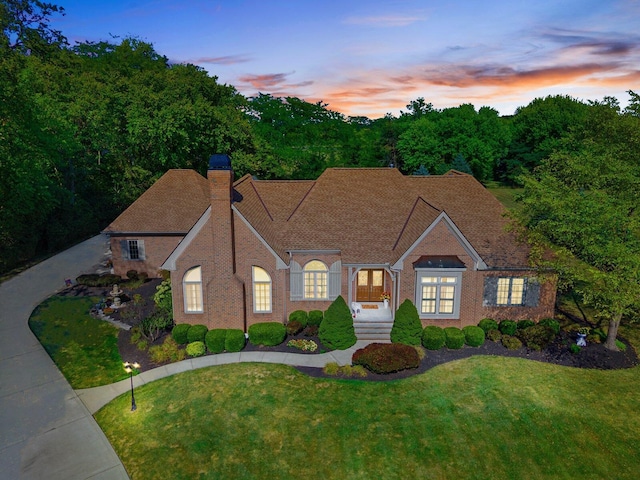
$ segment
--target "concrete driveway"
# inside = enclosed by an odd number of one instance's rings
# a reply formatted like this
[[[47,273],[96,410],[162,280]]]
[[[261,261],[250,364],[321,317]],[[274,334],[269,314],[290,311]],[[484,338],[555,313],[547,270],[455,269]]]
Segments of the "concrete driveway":
[[[62,375],[28,327],[28,318],[35,307],[48,296],[63,288],[65,278],[75,279],[81,273],[91,272],[100,262],[108,248],[106,235],[98,235],[39,264],[0,285],[0,480],[31,479],[65,480],[74,479],[129,479],[120,460],[86,407]]]

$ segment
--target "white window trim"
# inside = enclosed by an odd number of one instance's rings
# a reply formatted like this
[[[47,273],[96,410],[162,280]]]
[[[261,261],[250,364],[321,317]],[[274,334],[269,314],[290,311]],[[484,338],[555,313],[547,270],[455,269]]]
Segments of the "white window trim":
[[[272,313],[273,298],[272,291],[272,282],[271,277],[267,271],[261,267],[257,266],[252,266],[252,280],[253,302],[253,312],[261,314]],[[269,309],[267,310],[258,309],[257,304],[257,287],[260,285],[268,285]],[[267,275],[269,279],[268,281],[256,281],[255,277],[256,269],[259,269]]]
[[[416,268],[415,293],[415,304],[421,319],[459,319],[460,315],[460,308],[462,288],[462,273],[466,269],[458,269],[454,268],[450,269],[424,269]],[[453,313],[421,313],[422,295],[422,277],[453,277],[457,279],[454,285]],[[432,284],[437,286],[436,299],[436,306],[438,306],[440,291],[440,286],[451,286],[452,284],[443,283],[439,282]]]
[[[319,260],[315,259],[305,263],[305,264],[302,268],[303,294],[303,300],[308,301],[325,301],[329,300],[329,269],[325,263]],[[324,274],[325,282],[325,296],[321,297],[318,292],[318,274]],[[312,274],[313,276],[312,284],[313,288],[313,296],[308,297],[306,296],[307,290],[307,274]],[[306,267],[312,262],[319,262],[324,266],[324,270],[307,270]]]
[[[202,284],[202,274],[200,265],[189,269],[184,274],[182,283],[183,287],[184,312],[187,314],[199,314],[204,313],[204,302]],[[200,301],[200,305],[196,305],[200,309],[189,309],[189,297],[187,293],[187,285],[191,286],[192,285],[197,287]],[[191,272],[195,271],[198,268],[200,276],[200,281],[189,281],[185,280],[186,276]]]

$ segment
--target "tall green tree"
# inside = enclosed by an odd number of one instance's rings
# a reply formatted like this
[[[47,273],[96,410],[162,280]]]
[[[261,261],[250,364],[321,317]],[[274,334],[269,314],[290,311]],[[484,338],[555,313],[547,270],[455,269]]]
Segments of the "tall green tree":
[[[598,316],[608,321],[608,334],[605,347],[617,351],[615,340],[622,318],[635,312],[640,306],[640,167],[640,118],[620,114],[609,106],[592,107],[584,126],[572,136],[575,151],[557,151],[544,159],[533,175],[524,177],[524,191],[516,217],[528,230],[529,238],[542,245],[550,245],[555,251],[555,259],[550,263],[596,311]]]

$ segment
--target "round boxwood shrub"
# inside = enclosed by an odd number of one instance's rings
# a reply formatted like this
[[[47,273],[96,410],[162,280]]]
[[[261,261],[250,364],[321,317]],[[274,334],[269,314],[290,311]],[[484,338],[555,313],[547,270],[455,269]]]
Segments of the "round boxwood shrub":
[[[517,322],[517,330],[523,330],[533,326],[537,324],[533,321],[528,319],[524,319]]]
[[[226,332],[224,347],[227,352],[238,352],[242,350],[245,346],[246,342],[246,338],[245,334],[242,330],[238,329],[227,329]]]
[[[368,345],[364,348],[358,350],[353,354],[352,359],[353,365],[360,365],[375,373],[382,374],[387,374],[411,368],[417,368],[420,363],[419,355],[414,347],[404,344],[396,343],[386,344],[374,343]]]
[[[190,324],[176,324],[172,330],[172,336],[177,344],[183,345],[188,343],[187,333],[191,326]]]
[[[205,335],[205,343],[207,348],[209,352],[216,354],[221,353],[225,350],[225,340],[227,332],[225,329],[213,329],[208,331]]]
[[[513,336],[515,333],[517,329],[517,323],[511,320],[502,320],[499,324],[499,329],[502,334],[505,335]]]
[[[537,325],[543,325],[549,327],[553,330],[556,335],[559,334],[560,330],[560,323],[556,320],[552,318],[546,318],[539,321]]]
[[[306,311],[301,310],[297,310],[292,312],[291,312],[289,316],[289,323],[293,321],[297,321],[301,324],[302,328],[306,327],[308,323],[308,315]]]
[[[527,348],[538,351],[547,347],[555,337],[556,335],[553,329],[548,326],[538,324],[518,332],[518,336]]]
[[[283,324],[276,322],[262,322],[251,325],[248,329],[249,341],[254,345],[275,346],[283,342],[286,336],[286,329]]]
[[[290,320],[286,326],[287,334],[290,335],[296,335],[302,331],[304,327],[303,326],[298,320]]]
[[[201,356],[205,354],[205,346],[204,342],[200,341],[196,341],[187,344],[186,349],[187,354],[192,357],[197,357]]]
[[[465,339],[466,345],[473,347],[478,347],[484,344],[485,338],[485,333],[483,329],[478,326],[471,326],[466,326],[462,329]]]
[[[320,310],[311,310],[308,315],[308,326],[317,326],[319,327],[322,322],[324,315],[324,313]]]
[[[196,342],[199,341],[204,343],[206,334],[209,328],[205,325],[200,324],[196,324],[191,326],[187,332],[187,337],[188,343]]]
[[[391,342],[396,343],[402,343],[408,345],[416,346],[420,345],[423,328],[415,305],[407,298],[399,307],[395,314],[394,321],[390,335]]]
[[[482,328],[486,335],[490,330],[497,330],[498,328],[498,324],[494,319],[488,318],[483,318],[478,324],[479,327]]]
[[[329,307],[325,313],[324,318],[319,328],[319,338],[323,345],[330,349],[338,349],[343,350],[348,348],[355,344],[357,340],[355,333],[352,314],[342,296],[338,296],[334,302]]]
[[[500,342],[502,338],[502,333],[497,329],[493,329],[488,332],[487,331],[486,338],[488,339],[495,342]]]
[[[507,349],[512,350],[517,350],[521,348],[522,346],[522,342],[516,337],[509,335],[503,335],[501,341],[504,347],[505,346]]]
[[[463,347],[465,343],[465,336],[463,332],[459,328],[455,327],[444,327],[445,339],[445,344],[447,348],[452,349],[459,349]]]
[[[428,326],[424,328],[422,335],[422,344],[426,349],[431,350],[437,350],[443,347],[445,343],[446,338],[444,330],[440,327],[436,326]]]

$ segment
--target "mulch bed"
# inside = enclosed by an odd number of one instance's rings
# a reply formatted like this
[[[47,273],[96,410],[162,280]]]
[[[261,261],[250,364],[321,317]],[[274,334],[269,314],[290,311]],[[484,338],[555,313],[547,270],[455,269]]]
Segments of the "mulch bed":
[[[435,351],[426,351],[426,355],[418,368],[385,375],[370,373],[361,380],[368,381],[386,381],[405,378],[422,373],[440,364],[477,355],[489,355],[520,358],[578,368],[609,370],[635,367],[639,362],[636,352],[623,338],[618,339],[627,345],[626,351],[615,352],[607,349],[601,344],[590,343],[577,354],[570,353],[569,345],[575,342],[575,334],[562,332],[547,349],[540,351],[533,351],[523,347],[518,350],[508,350],[499,343],[487,341],[480,347],[464,347],[458,350],[452,350],[445,348]],[[300,334],[293,337],[289,337],[280,345],[273,347],[256,346],[248,343],[243,351],[269,351],[313,355],[328,351],[319,340],[317,336],[306,336]],[[136,345],[130,343],[130,331],[121,330],[118,339],[119,352],[124,360],[140,362],[142,371],[163,365],[151,361],[147,352],[139,350]],[[107,297],[111,287],[101,288],[76,285],[59,293],[64,296],[90,296]],[[287,341],[293,338],[312,340],[318,344],[318,350],[314,352],[304,352],[298,349],[286,346]],[[155,279],[147,282],[133,292],[128,291],[124,286],[125,295],[140,294],[150,299],[160,281]],[[295,367],[301,372],[314,377],[327,378],[341,378],[338,376],[327,376],[321,368]],[[120,318],[119,313],[114,313],[111,317],[127,323],[127,318]],[[166,334],[150,345],[162,344]],[[154,307],[153,302],[149,300],[150,308]]]

